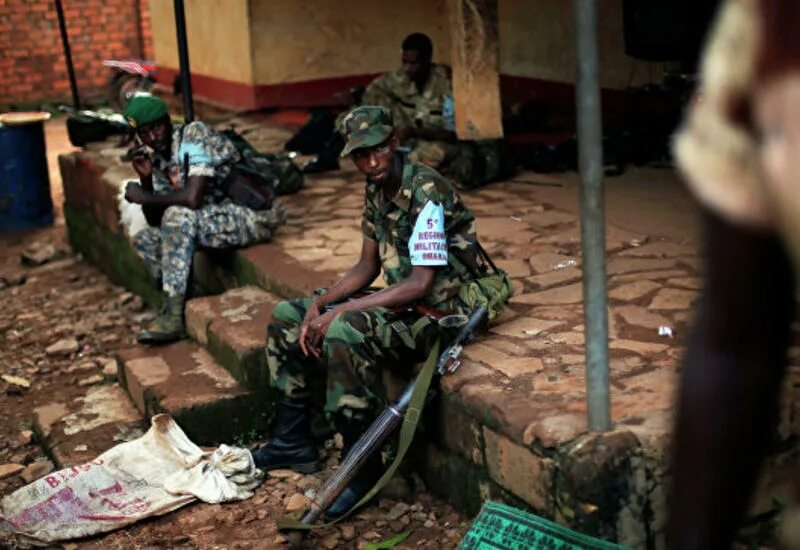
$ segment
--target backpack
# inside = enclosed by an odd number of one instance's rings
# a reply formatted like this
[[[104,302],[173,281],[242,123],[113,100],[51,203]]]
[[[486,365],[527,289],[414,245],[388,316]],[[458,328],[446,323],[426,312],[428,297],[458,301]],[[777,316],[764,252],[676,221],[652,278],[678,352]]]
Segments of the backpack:
[[[462,190],[476,188],[491,182],[501,180],[511,176],[516,172],[516,168],[503,139],[490,139],[489,140],[459,141],[458,146],[459,152],[449,166],[448,174],[455,182],[458,188]]]
[[[244,171],[257,174],[261,177],[274,182],[274,192],[279,195],[287,195],[296,193],[302,187],[304,180],[303,173],[287,154],[282,152],[276,153],[262,153],[255,149],[243,136],[233,129],[221,130],[221,134],[228,138],[240,153],[241,157],[238,167]]]

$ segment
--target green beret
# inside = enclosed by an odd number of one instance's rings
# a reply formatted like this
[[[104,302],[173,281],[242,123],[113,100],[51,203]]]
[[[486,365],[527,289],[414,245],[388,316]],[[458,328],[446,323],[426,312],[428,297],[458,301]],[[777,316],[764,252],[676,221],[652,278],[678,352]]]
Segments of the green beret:
[[[377,146],[393,134],[393,125],[391,112],[387,108],[380,106],[366,106],[354,107],[342,120],[339,129],[346,142],[345,146],[341,154],[342,158],[348,155],[355,149]]]
[[[136,95],[129,101],[124,110],[123,115],[130,126],[135,129],[141,126],[155,122],[168,115],[168,110],[167,105],[161,98],[151,95]]]

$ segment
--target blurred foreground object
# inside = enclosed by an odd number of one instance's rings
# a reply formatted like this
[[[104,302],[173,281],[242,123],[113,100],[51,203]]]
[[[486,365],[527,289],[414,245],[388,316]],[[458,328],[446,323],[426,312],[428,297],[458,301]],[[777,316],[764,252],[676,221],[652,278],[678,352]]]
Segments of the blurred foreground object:
[[[800,59],[800,4],[793,0],[728,0],[722,7],[703,57],[698,101],[692,105],[674,143],[680,168],[698,199],[706,209],[706,238],[707,261],[703,295],[689,339],[682,377],[675,446],[674,483],[668,546],[681,549],[730,548],[743,523],[755,491],[758,474],[766,456],[781,449],[790,452],[795,434],[778,431],[780,407],[793,399],[781,400],[792,321],[795,317],[795,273],[800,261],[800,196],[796,182],[800,155]],[[775,541],[752,541],[759,545]]]

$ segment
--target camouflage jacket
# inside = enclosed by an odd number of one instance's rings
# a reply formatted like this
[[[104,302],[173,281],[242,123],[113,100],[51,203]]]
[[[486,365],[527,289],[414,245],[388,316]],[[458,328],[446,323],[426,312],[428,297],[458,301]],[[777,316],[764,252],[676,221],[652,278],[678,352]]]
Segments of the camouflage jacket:
[[[436,268],[433,288],[424,301],[431,305],[442,305],[456,296],[463,282],[472,279],[483,270],[478,261],[476,228],[474,216],[455,191],[450,181],[425,165],[407,162],[403,171],[402,184],[394,198],[386,201],[381,185],[367,183],[365,197],[365,206],[362,218],[362,230],[364,237],[377,242],[385,280],[388,285],[395,284],[409,276],[412,270],[409,249],[409,241],[418,216],[429,201],[443,205],[444,215],[444,231],[447,242],[447,266]]]
[[[156,152],[152,154],[153,170],[153,186],[155,194],[166,194],[182,188],[185,184],[185,178],[193,176],[205,176],[209,178],[204,191],[203,206],[222,203],[228,199],[222,184],[234,165],[240,160],[240,154],[231,141],[202,122],[196,121],[185,125],[177,125],[173,126],[171,156],[168,160]],[[183,166],[186,154],[188,154],[188,167]]]
[[[420,93],[415,83],[410,80],[402,70],[398,70],[386,73],[369,84],[365,91],[362,101],[363,105],[379,105],[389,108],[392,112],[395,127],[412,126],[436,130],[444,128],[443,112],[445,95],[452,95],[451,71],[447,65],[433,64],[424,90]]]

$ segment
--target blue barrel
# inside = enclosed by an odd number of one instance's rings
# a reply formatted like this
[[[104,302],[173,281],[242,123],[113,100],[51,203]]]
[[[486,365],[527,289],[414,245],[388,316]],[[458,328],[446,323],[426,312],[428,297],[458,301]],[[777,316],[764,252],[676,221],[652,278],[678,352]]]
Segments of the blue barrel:
[[[32,117],[33,121],[16,120],[12,123],[4,122],[0,117],[0,232],[15,231],[48,225],[53,223],[53,206],[50,191],[43,122]]]

